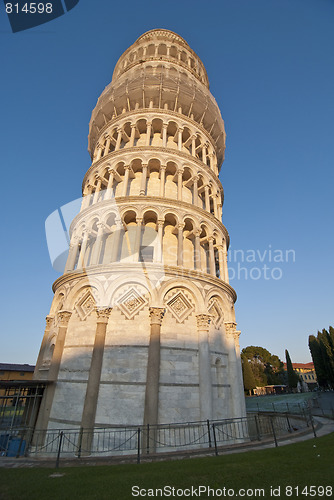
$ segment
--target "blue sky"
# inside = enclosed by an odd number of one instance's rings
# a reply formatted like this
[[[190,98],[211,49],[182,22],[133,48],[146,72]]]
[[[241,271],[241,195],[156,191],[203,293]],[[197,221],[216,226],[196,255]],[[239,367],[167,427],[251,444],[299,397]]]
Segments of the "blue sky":
[[[293,362],[309,362],[308,336],[334,323],[333,209],[334,161],[334,2],[327,0],[232,0],[141,2],[129,0],[125,3],[105,0],[80,0],[79,4],[69,13],[45,25],[12,35],[2,4],[0,14],[1,119],[0,124],[2,190],[2,211],[1,362],[35,363],[53,295],[51,285],[59,275],[50,265],[43,224],[50,213],[80,196],[82,178],[91,164],[87,149],[88,122],[98,97],[111,78],[114,66],[123,51],[147,30],[159,27],[170,29],[183,36],[201,58],[207,69],[211,90],[220,107],[227,132],[226,158],[220,176],[225,192],[223,221],[231,236],[231,256],[235,250],[258,252],[256,262],[230,262],[237,277],[230,282],[238,294],[236,310],[241,346],[260,345],[282,358],[287,347]],[[279,263],[269,260],[269,250],[294,250],[295,259]],[[261,269],[265,263],[268,267],[266,280]]]

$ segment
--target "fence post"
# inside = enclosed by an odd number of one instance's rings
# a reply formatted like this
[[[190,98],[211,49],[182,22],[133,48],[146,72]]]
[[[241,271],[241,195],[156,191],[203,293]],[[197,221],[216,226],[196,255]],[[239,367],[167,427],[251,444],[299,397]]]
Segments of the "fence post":
[[[286,413],[286,418],[288,426],[288,431],[291,432],[292,432],[292,431],[289,419],[288,413]]]
[[[147,428],[146,433],[147,431],[146,442],[146,453],[149,454],[149,438],[150,426],[151,425],[147,424]]]
[[[59,435],[59,441],[57,457],[56,464],[56,468],[59,468],[59,464],[61,448],[63,437],[63,431],[61,431]]]
[[[214,422],[212,425],[214,440],[215,451],[215,455],[218,456],[217,440],[216,439],[215,424]]]
[[[82,426],[80,429],[79,436],[78,451],[78,455],[77,453],[78,458],[81,458],[82,444],[83,430]]]
[[[140,427],[138,427],[138,431],[136,432],[138,432],[137,447],[137,464],[141,463],[140,462],[140,435],[141,431]]]
[[[208,418],[207,420],[208,436],[209,441],[209,445],[210,449],[212,446],[211,437],[210,426],[210,422]]]
[[[278,448],[278,444],[275,431],[273,419],[271,416],[270,419],[273,435],[276,448],[277,446]]]
[[[25,434],[25,431],[23,431],[21,436],[19,445],[18,450],[16,456],[16,458],[19,458],[23,442]]]
[[[261,437],[259,425],[258,420],[258,416],[256,415],[254,415],[255,425],[256,425],[257,437],[259,441],[261,441]]]
[[[315,429],[313,420],[313,416],[311,412],[310,413],[310,420],[313,432],[314,433],[314,437],[317,438],[316,432]]]

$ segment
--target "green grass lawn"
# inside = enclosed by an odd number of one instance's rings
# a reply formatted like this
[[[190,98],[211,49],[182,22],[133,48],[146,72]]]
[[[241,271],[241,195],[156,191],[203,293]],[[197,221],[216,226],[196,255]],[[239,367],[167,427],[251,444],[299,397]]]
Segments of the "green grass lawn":
[[[254,397],[246,397],[246,406],[248,411],[255,411],[258,409],[261,411],[273,411],[274,407],[278,411],[286,411],[290,408],[291,410],[295,409],[298,405],[302,405],[309,399],[317,397],[315,393],[310,392],[308,393],[285,394],[277,395],[269,395]]]
[[[253,451],[216,457],[192,458],[184,460],[141,464],[61,468],[57,470],[41,468],[0,469],[0,499],[5,500],[51,500],[55,499],[70,500],[98,499],[103,500],[143,498],[143,496],[131,496],[132,486],[137,486],[145,489],[146,497],[154,496],[147,490],[169,486],[179,489],[197,488],[201,485],[215,489],[234,489],[237,494],[239,489],[264,489],[265,496],[260,492],[244,495],[247,498],[275,498],[270,493],[271,487],[281,487],[279,498],[307,498],[301,493],[304,487],[317,486],[334,487],[334,433],[327,436],[277,448]],[[294,488],[292,495],[286,495],[285,486],[299,487],[298,497]],[[329,498],[333,495],[321,495],[322,490],[306,490],[316,492],[315,498]],[[219,498],[207,493],[200,494],[197,489],[197,493],[200,498]],[[61,477],[49,477],[56,472],[65,475]],[[161,498],[168,498],[168,495],[155,495]],[[175,490],[174,498],[180,497]],[[225,497],[231,497],[226,491]],[[173,498],[172,491],[169,497]]]

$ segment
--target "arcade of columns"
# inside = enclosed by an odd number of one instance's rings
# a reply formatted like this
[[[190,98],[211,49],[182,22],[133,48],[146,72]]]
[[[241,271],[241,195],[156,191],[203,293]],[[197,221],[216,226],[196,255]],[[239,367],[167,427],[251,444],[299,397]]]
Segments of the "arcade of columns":
[[[120,58],[115,68],[112,81],[99,98],[90,122],[89,145],[92,163],[83,180],[83,199],[80,212],[72,222],[70,248],[64,274],[53,285],[55,293],[35,371],[35,378],[50,381],[42,402],[37,428],[77,428],[91,431],[95,426],[168,423],[244,416],[245,412],[238,337],[240,333],[236,329],[234,306],[236,296],[228,281],[227,255],[229,236],[222,222],[223,189],[218,177],[225,151],[225,131],[219,109],[210,92],[205,68],[198,57],[181,37],[169,30],[153,30],[141,36]],[[91,439],[83,445],[89,451],[92,444]]]

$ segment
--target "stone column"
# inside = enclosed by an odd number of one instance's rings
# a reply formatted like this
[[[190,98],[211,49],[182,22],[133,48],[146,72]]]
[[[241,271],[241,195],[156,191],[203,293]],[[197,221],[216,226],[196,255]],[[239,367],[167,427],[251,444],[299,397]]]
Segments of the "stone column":
[[[45,352],[48,342],[48,337],[54,317],[50,315],[46,316],[46,325],[42,342],[38,357],[36,364],[33,378],[35,380],[40,378],[44,378],[39,375],[39,369],[41,368],[45,354]]]
[[[227,284],[229,284],[228,266],[227,261],[227,255],[226,240],[223,248],[223,252],[224,270],[224,279]]]
[[[93,204],[95,204],[97,202],[99,194],[101,187],[102,180],[101,177],[97,176],[96,177],[98,181],[96,186],[94,195],[93,200]]]
[[[228,373],[231,389],[230,404],[233,409],[233,413],[232,417],[237,418],[245,415],[245,401],[242,378],[239,342],[240,331],[236,331],[236,323],[232,322],[225,322],[225,329],[228,352]]]
[[[194,232],[195,238],[195,269],[197,270],[201,270],[201,255],[200,238],[201,230],[197,230]]]
[[[211,368],[211,359],[209,345],[209,330],[210,316],[206,314],[200,314],[196,316],[197,320],[198,341],[199,355],[199,384],[200,406],[200,419],[203,421],[208,419],[212,419],[213,412],[212,391]]]
[[[222,205],[220,204],[218,204],[218,217],[220,221],[222,218],[223,213],[222,212]]]
[[[101,247],[102,240],[104,232],[104,225],[101,223],[97,223],[98,230],[97,235],[94,246],[91,259],[91,265],[95,265],[99,264],[99,260]]]
[[[162,130],[162,141],[163,145],[162,145],[165,149],[167,146],[167,133],[168,123],[163,123]]]
[[[193,135],[192,138],[192,156],[195,157],[196,155],[196,146],[195,142],[196,140],[196,136]]]
[[[122,136],[122,132],[121,128],[118,128],[117,131],[118,134],[115,147],[115,151],[119,150],[120,148]]]
[[[69,252],[68,257],[65,268],[65,273],[74,270],[74,268],[78,251],[79,244],[77,238],[73,238],[69,248]]]
[[[110,168],[108,169],[109,175],[108,183],[107,188],[107,190],[105,198],[107,201],[107,199],[111,199],[113,194],[113,189],[112,191],[113,186],[115,171],[114,169]]]
[[[115,224],[116,224],[116,228],[113,235],[112,246],[112,250],[110,262],[116,262],[118,258],[120,241],[121,232],[122,226],[121,221],[120,219],[116,219]]]
[[[160,197],[164,197],[165,195],[165,180],[166,166],[161,165],[160,168],[160,191],[159,193]]]
[[[139,255],[141,243],[142,235],[142,225],[143,219],[138,217],[137,216],[136,221],[137,225],[134,246],[133,262],[138,262],[139,260]]]
[[[88,207],[90,203],[90,199],[92,191],[92,186],[87,186],[86,190],[86,194],[84,195],[82,203],[81,210],[83,210]]]
[[[207,158],[206,155],[206,144],[202,146],[202,162],[206,165]]]
[[[214,238],[212,236],[208,238],[209,248],[209,262],[210,274],[214,276],[216,276],[215,269],[214,247],[213,244]]]
[[[152,125],[151,122],[147,122],[147,127],[146,142],[146,146],[149,146],[150,145],[151,133],[151,129]]]
[[[219,268],[220,276],[220,280],[221,278],[224,282],[225,281],[225,277],[224,258],[224,252],[222,244],[217,247],[218,249]]]
[[[87,245],[88,239],[88,231],[86,228],[83,233],[83,238],[81,243],[80,254],[79,252],[78,264],[77,268],[79,268],[80,269],[85,267],[85,264],[84,259]]]
[[[46,388],[43,397],[35,429],[38,431],[44,431],[44,436],[47,429],[56,388],[60,366],[66,335],[68,325],[72,312],[64,310],[60,310],[57,315],[58,323],[58,332],[51,362],[48,374],[48,378],[49,384]],[[38,441],[41,443],[44,439],[39,432]]]
[[[178,201],[182,201],[182,194],[183,182],[182,178],[183,172],[184,170],[180,168],[177,171],[177,180],[178,178],[177,185],[177,190],[178,188],[177,197]]]
[[[184,225],[182,222],[180,225],[179,223],[177,227],[178,229],[178,238],[177,257],[177,265],[179,266],[183,266],[183,231]]]
[[[183,129],[184,128],[180,127],[178,129],[178,150],[181,151],[182,149],[182,137]]]
[[[135,134],[136,129],[136,125],[133,125],[132,123],[131,128],[131,133],[130,138],[129,147],[133,147],[134,146]]]
[[[151,322],[150,333],[150,337],[148,349],[148,354],[145,397],[144,418],[144,425],[157,425],[158,423],[159,386],[160,366],[160,333],[163,316],[165,311],[164,308],[150,307],[149,311]],[[150,452],[154,452],[156,448],[155,437],[156,436],[155,429],[152,429],[151,439],[149,449]]]
[[[198,176],[194,176],[193,179],[193,188],[194,192],[193,193],[194,201],[194,205],[197,206],[198,206],[198,182],[199,178]]]
[[[130,166],[125,166],[125,171],[123,183],[124,183],[123,186],[122,196],[127,196],[128,183],[129,179],[130,171]]]
[[[97,151],[96,156],[96,161],[97,161],[101,158],[102,152],[102,148],[101,144],[98,144],[96,148]]]
[[[205,195],[205,210],[209,212],[210,212],[210,207],[209,190],[209,185],[205,185],[204,187]]]
[[[111,139],[112,138],[108,135],[106,138],[105,149],[104,148],[104,153],[103,157],[104,156],[108,155],[110,147]]]
[[[92,442],[99,391],[105,342],[106,330],[111,308],[96,308],[97,318],[96,332],[90,367],[85,399],[82,416],[81,425],[82,432],[81,449],[81,455],[89,455],[91,451],[91,446]]]
[[[217,195],[213,195],[213,199],[214,213],[215,217],[217,218],[219,217],[218,210],[217,199]]]
[[[142,170],[141,183],[139,195],[145,195],[146,193],[147,172],[147,168],[148,168],[147,164],[142,164]]]
[[[163,234],[164,220],[159,220],[157,221],[158,229],[158,241],[157,245],[156,262],[161,263],[163,255]]]

